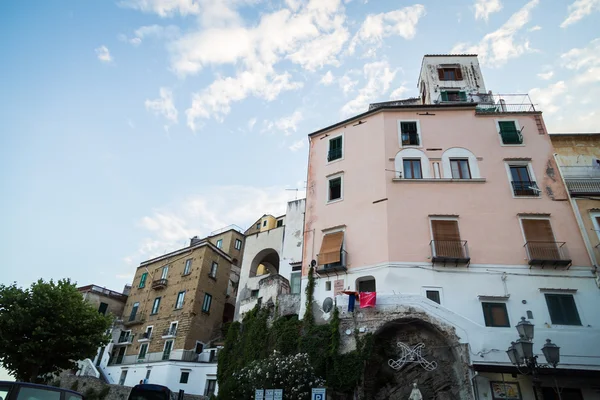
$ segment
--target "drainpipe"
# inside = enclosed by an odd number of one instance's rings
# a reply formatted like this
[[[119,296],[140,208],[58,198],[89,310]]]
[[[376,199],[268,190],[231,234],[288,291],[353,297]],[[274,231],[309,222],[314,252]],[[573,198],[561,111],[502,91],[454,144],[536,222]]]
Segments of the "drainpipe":
[[[572,198],[569,190],[565,180],[563,176],[561,168],[557,158],[557,153],[553,153],[553,157],[556,164],[558,168],[560,178],[566,190],[568,199],[577,222],[579,228],[582,233],[582,237],[587,251],[591,261],[595,268],[598,264],[593,249],[589,241],[582,218],[578,208],[576,205],[576,200]],[[583,234],[584,231],[586,234]]]

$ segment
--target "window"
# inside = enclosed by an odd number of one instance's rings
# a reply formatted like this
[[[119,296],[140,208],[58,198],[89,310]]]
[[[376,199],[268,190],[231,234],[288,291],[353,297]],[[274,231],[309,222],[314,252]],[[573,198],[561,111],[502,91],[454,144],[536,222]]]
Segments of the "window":
[[[503,145],[519,145],[523,143],[523,139],[521,131],[518,126],[516,121],[497,121],[497,125],[501,140]]]
[[[256,226],[256,229],[260,229],[261,225],[260,227],[260,222],[258,222]]]
[[[205,386],[204,396],[209,397],[213,396],[215,392],[216,388],[216,383],[217,383],[216,379],[207,379]]]
[[[421,163],[421,159],[403,159],[403,163],[404,177],[406,179],[422,179]]]
[[[99,306],[98,311],[100,314],[105,315],[108,308],[108,304],[103,302],[101,302]]]
[[[328,201],[333,201],[342,199],[342,178],[343,177],[339,176],[338,177],[330,178],[328,181]]]
[[[178,383],[186,384],[188,383],[189,375],[189,371],[182,371],[181,374],[180,378],[180,382]]]
[[[126,378],[127,374],[127,370],[125,369],[126,370],[122,370],[119,381],[119,385],[124,385]]]
[[[482,305],[484,315],[485,325],[489,327],[510,327],[508,315],[506,305],[505,303],[493,303],[483,302]]]
[[[468,257],[463,247],[463,243],[460,238],[460,234],[457,220],[443,219],[433,219],[431,222],[431,227],[433,239],[433,244],[432,249],[434,252],[434,257],[443,258],[459,259]]]
[[[418,129],[418,125],[417,121],[400,121],[401,142],[402,146],[419,146],[420,144]]]
[[[441,304],[440,297],[440,292],[437,290],[426,290],[426,297],[430,300],[435,302],[439,304]]]
[[[510,173],[511,181],[514,196],[538,196],[540,192],[538,188],[536,183],[531,178],[528,165],[516,164],[518,165],[509,165],[509,169]]]
[[[460,67],[445,67],[443,68],[438,68],[438,74],[439,80],[443,81],[462,80],[463,80],[462,71]]]
[[[336,232],[326,233],[323,237],[320,250],[317,256],[318,261],[318,265],[322,265],[324,269],[340,267],[345,267],[346,265],[344,246],[344,231],[334,231]]]
[[[161,299],[161,297],[156,297],[154,300],[151,312],[152,316],[153,315],[158,313]]]
[[[441,98],[443,102],[456,102],[467,101],[467,97],[465,92],[463,91],[442,91],[441,94]]]
[[[61,396],[61,392],[56,390],[51,390],[46,388],[24,387],[19,388],[18,396],[15,398],[18,400],[60,400]]]
[[[216,279],[218,266],[218,263],[213,261],[211,267],[211,269],[209,275],[211,278]]]
[[[153,326],[149,326],[145,329],[147,330],[142,334],[142,339],[150,339],[152,335]]]
[[[559,249],[555,240],[552,228],[549,219],[522,219],[521,222],[526,242],[525,246],[529,260],[561,260]]]
[[[147,272],[146,272],[142,274],[140,280],[138,287],[139,288],[144,288],[145,286],[146,281],[148,274]]]
[[[264,220],[263,223],[263,227],[266,227],[267,225],[267,220]]]
[[[186,291],[182,291],[178,293],[176,302],[175,309],[179,309],[183,308],[184,300]]]
[[[331,281],[326,281],[325,286],[325,290],[327,291],[331,291]]]
[[[138,355],[138,359],[144,359],[146,356],[148,348],[148,344],[147,343],[143,343],[140,347],[140,350]]]
[[[275,226],[279,227],[283,226],[283,220],[278,220],[277,223],[277,225]]]
[[[300,294],[301,292],[301,273],[299,272],[295,272],[290,275],[290,279],[291,293],[294,294]]]
[[[178,324],[178,322],[172,322],[170,325],[168,330],[166,331],[164,336],[175,336],[177,332]]]
[[[165,343],[163,350],[162,360],[168,360],[170,359],[170,355],[173,345],[174,340],[166,340]]]
[[[451,171],[453,179],[471,179],[471,175],[469,165],[468,159],[450,159]]]
[[[203,301],[202,311],[209,314],[212,301],[212,297],[210,294],[206,293],[204,297],[204,303]]]
[[[541,387],[542,395],[543,400],[584,400],[583,396],[580,389],[576,388],[571,388],[557,387],[552,386],[552,387]]]
[[[242,241],[238,239],[235,239],[235,249],[237,250],[241,250],[242,246]]]
[[[169,266],[167,265],[162,268],[161,279],[167,279]]]
[[[553,324],[564,325],[581,325],[580,319],[574,299],[573,295],[567,294],[554,294],[546,293],[545,296],[549,311],[551,320]]]
[[[375,278],[371,276],[367,277],[365,277],[357,279],[357,288],[358,292],[376,292],[376,285]]]
[[[193,259],[187,259],[185,263],[184,271],[183,274],[184,276],[190,274],[191,270],[192,263]]]
[[[223,242],[222,238],[221,240],[220,238],[218,241],[217,239],[216,246],[218,248],[222,248]]]
[[[343,155],[342,144],[343,146],[343,138],[342,136],[339,136],[332,138],[329,140],[328,161],[329,162],[336,160],[341,159]]]
[[[203,345],[204,346],[202,342],[198,342],[197,340],[195,348],[195,354],[199,354],[202,353],[203,349]]]
[[[257,298],[259,294],[259,290],[252,290],[251,293],[251,298]]]
[[[129,319],[129,321],[134,321],[136,317],[139,306],[139,302],[135,302],[133,305],[131,313]]]
[[[148,381],[150,377],[151,373],[151,369],[148,369],[146,373],[146,375],[145,380]]]

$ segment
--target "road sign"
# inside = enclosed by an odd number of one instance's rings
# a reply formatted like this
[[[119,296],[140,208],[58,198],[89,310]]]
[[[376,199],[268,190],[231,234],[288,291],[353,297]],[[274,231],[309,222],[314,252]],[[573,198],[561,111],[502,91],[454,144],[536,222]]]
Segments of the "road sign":
[[[274,390],[272,389],[266,389],[265,391],[265,395],[264,400],[274,400]]]
[[[274,400],[283,400],[283,389],[274,389]]]
[[[324,388],[312,388],[312,393],[311,400],[326,400],[326,389]]]
[[[256,389],[255,392],[255,400],[264,400],[264,390],[262,389]]]

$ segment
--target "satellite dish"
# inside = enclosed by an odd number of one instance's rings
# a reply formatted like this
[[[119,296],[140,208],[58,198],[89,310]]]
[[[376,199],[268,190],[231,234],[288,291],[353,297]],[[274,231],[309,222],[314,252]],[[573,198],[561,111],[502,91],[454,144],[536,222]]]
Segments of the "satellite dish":
[[[310,264],[312,267],[315,267],[317,263],[316,264],[316,260],[313,259]]]
[[[333,301],[331,297],[327,297],[323,302],[322,309],[323,307],[323,311],[327,313],[331,311],[333,307]]]

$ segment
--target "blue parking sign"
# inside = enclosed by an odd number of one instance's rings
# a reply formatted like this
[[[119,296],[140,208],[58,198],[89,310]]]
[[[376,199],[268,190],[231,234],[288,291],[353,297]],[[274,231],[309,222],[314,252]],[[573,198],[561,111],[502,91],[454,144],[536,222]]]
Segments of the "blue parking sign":
[[[311,400],[326,400],[326,389],[324,388],[314,388],[313,387],[312,392]]]

